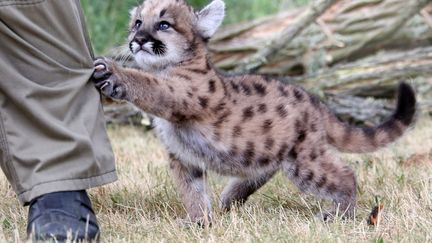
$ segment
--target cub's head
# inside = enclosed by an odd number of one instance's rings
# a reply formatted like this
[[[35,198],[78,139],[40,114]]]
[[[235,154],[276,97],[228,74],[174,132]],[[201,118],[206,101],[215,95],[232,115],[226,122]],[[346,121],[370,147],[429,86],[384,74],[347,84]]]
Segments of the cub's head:
[[[131,10],[131,17],[128,40],[130,49],[135,59],[140,66],[145,69],[154,68],[158,69],[179,63],[187,59],[192,58],[198,46],[203,47],[200,43],[205,43],[208,39],[212,37],[222,22],[225,14],[225,3],[221,0],[213,0],[210,4],[200,11],[195,11],[183,0],[146,0],[143,4]]]

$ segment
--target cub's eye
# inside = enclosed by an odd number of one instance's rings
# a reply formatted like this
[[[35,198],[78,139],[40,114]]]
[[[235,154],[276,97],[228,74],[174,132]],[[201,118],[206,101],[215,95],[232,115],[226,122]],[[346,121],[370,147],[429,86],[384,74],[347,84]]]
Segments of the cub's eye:
[[[171,27],[170,23],[169,23],[166,21],[162,21],[162,23],[161,21],[157,27],[158,28],[156,29],[161,31],[169,29]]]
[[[142,24],[142,21],[138,19],[139,20],[136,20],[135,24],[133,28],[135,29],[133,30],[136,30],[140,28]]]

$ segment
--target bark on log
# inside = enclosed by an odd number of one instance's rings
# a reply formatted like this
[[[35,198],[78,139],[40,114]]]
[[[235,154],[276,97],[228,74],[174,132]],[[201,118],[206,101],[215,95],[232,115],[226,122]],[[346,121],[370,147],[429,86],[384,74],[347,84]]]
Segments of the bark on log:
[[[238,67],[236,71],[243,73],[250,72],[254,71],[263,65],[268,63],[275,55],[278,51],[284,47],[302,31],[313,22],[327,10],[332,5],[337,1],[335,0],[317,0],[311,4],[309,8],[308,8],[296,19],[294,23],[290,25],[282,31],[276,36],[263,48],[256,54],[250,58],[242,62]]]
[[[432,75],[432,47],[424,47],[411,50],[401,51],[383,51],[374,55],[350,63],[338,65],[332,68],[324,70],[312,75],[289,78],[286,80],[300,84],[310,90],[322,91],[335,94],[338,93],[346,95],[361,96],[372,96],[378,98],[388,98],[386,86],[396,86],[398,82],[402,81],[411,82],[415,85],[419,86],[423,83],[428,84]]]
[[[372,56],[347,64],[339,65],[332,68],[313,75],[294,78],[284,78],[285,82],[300,84],[308,90],[320,95],[341,118],[357,123],[361,123],[367,121],[377,122],[390,115],[394,108],[394,104],[391,102],[395,96],[399,82],[403,81],[411,84],[416,88],[421,109],[425,112],[432,112],[432,47],[403,51],[396,51],[382,52]]]
[[[283,75],[295,75],[312,74],[329,66],[347,61],[351,61],[374,53],[383,49],[408,49],[414,47],[429,46],[432,38],[432,29],[424,16],[432,13],[432,6],[425,8],[422,15],[418,14],[428,1],[404,0],[364,0],[352,1],[344,0],[336,3],[323,15],[315,23],[310,25],[298,36],[272,56],[267,58],[267,64],[256,71],[264,74]],[[257,58],[259,52],[264,49],[269,39],[278,38],[281,31],[287,26],[295,25],[296,21],[304,10],[293,10],[247,24],[241,24],[227,27],[219,32],[217,36],[211,41],[210,46],[216,66],[228,71],[235,70],[242,66],[244,61],[253,58]]]

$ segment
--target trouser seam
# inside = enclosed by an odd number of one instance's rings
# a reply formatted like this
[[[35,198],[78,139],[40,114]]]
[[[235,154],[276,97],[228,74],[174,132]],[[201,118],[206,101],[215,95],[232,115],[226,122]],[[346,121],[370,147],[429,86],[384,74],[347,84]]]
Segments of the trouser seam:
[[[12,158],[9,146],[8,139],[6,133],[5,125],[3,115],[1,110],[0,113],[0,141],[1,145],[0,145],[4,150],[5,156],[5,160],[7,161],[4,161],[7,172],[12,180],[11,183],[15,188],[13,189],[17,190],[21,190],[22,188],[19,182],[18,176],[16,171],[13,165],[12,164]]]

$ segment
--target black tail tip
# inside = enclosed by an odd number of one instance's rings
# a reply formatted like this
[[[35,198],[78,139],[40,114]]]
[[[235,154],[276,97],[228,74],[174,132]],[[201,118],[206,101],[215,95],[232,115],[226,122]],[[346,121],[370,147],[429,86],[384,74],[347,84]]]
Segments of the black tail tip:
[[[414,119],[416,112],[416,108],[417,104],[415,91],[414,90],[411,85],[408,84],[404,82],[401,82],[399,86],[398,96],[397,107],[396,111],[394,115],[394,118],[402,123],[407,126],[411,125],[414,120]]]

